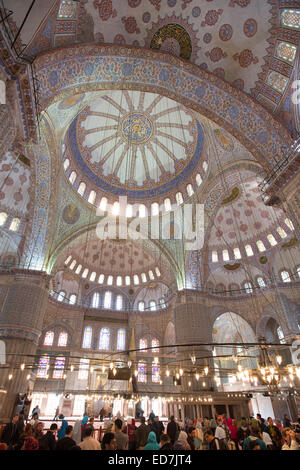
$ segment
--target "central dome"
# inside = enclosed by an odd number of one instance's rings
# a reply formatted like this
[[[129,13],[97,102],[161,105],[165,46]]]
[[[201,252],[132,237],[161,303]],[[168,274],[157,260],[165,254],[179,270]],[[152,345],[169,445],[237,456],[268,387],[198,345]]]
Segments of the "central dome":
[[[180,185],[194,170],[198,164],[204,149],[204,132],[194,113],[175,101],[158,94],[136,91],[114,90],[101,95],[97,93],[93,100],[87,104],[72,122],[67,135],[66,144],[68,155],[77,168],[77,173],[81,173],[82,180],[86,180],[104,191],[117,195],[126,195],[133,198],[145,198],[167,193]]]

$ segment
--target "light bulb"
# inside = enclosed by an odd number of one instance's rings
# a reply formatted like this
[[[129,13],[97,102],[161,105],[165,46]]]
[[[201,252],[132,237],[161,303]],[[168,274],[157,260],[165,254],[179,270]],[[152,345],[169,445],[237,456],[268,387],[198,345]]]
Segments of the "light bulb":
[[[204,370],[205,375],[207,375],[209,370],[209,368],[207,367],[205,367]]]
[[[114,368],[113,371],[113,375],[115,376],[117,372],[116,368]]]
[[[191,382],[189,380],[188,385],[190,388],[191,386]]]
[[[276,358],[277,363],[280,365],[282,362],[282,357],[279,355],[277,355]]]
[[[8,378],[10,381],[13,377],[13,375],[11,374],[9,374]]]
[[[134,373],[137,378],[138,375],[138,370],[134,370],[136,371]]]
[[[200,377],[199,373],[196,373],[195,376],[196,380],[198,381]]]
[[[176,375],[176,379],[179,379],[180,376],[177,372]]]
[[[112,370],[114,366],[114,364],[112,363],[110,363],[110,369]]]
[[[74,366],[72,364],[70,368],[71,372],[75,371],[74,370]]]
[[[26,380],[30,380],[30,376],[31,377],[29,373],[26,378],[28,379]]]
[[[104,365],[102,367],[102,373],[104,373],[106,369]]]
[[[202,384],[204,388],[206,385],[206,383],[204,382]]]
[[[170,376],[170,372],[167,368],[166,372],[166,376],[169,377]]]
[[[20,369],[21,367],[22,372],[25,368],[25,364],[23,364],[25,363],[21,364]]]
[[[181,377],[183,374],[183,370],[181,369],[179,371]]]
[[[128,362],[128,366],[130,369],[132,365],[132,361],[130,359]]]

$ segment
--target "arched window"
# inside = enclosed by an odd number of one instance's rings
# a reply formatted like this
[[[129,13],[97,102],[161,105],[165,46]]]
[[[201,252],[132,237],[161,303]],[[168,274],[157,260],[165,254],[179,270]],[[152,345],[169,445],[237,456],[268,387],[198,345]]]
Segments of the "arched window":
[[[76,294],[71,294],[69,300],[69,304],[74,305],[76,304],[77,297]]]
[[[138,275],[134,275],[133,277],[134,283],[135,285],[139,285],[139,279]]]
[[[140,311],[144,311],[145,309],[145,302],[143,301],[139,301],[138,304],[138,310]]]
[[[258,277],[257,279],[257,283],[259,287],[265,287],[266,285],[264,279],[262,277]]]
[[[78,276],[79,275],[82,269],[82,265],[80,264],[79,264],[76,269],[75,272]]]
[[[64,331],[59,334],[58,342],[58,346],[61,347],[65,347],[67,346],[68,338],[68,333]]]
[[[141,279],[143,283],[146,283],[147,282],[147,278],[145,273],[141,273]]]
[[[107,285],[112,285],[113,283],[113,276],[109,275],[107,279]]]
[[[83,338],[82,348],[86,349],[90,349],[91,348],[92,336],[92,328],[89,326],[87,326],[86,328],[85,326]]]
[[[96,199],[96,192],[93,190],[92,190],[89,195],[88,202],[92,204],[94,204]]]
[[[92,272],[90,276],[90,281],[93,282],[95,281],[96,277],[96,272]]]
[[[71,184],[75,184],[74,183],[77,177],[77,175],[75,171],[72,171],[70,175],[69,180]]]
[[[101,200],[99,207],[101,211],[102,210],[104,213],[107,209],[107,199],[106,197],[102,197]]]
[[[140,338],[139,345],[139,349],[146,349],[147,347],[147,340],[143,338],[141,340]]]
[[[161,275],[160,271],[158,267],[155,268],[155,272],[157,276],[158,277],[162,276]]]
[[[151,344],[152,348],[151,352],[154,353],[159,352],[159,340],[155,338],[153,338]]]
[[[53,379],[61,379],[63,378],[65,363],[65,357],[59,356],[55,358],[55,364],[53,372]]]
[[[109,348],[110,335],[110,331],[109,329],[105,327],[106,328],[102,328],[100,332],[99,347],[100,350],[108,350]]]
[[[116,283],[117,286],[122,286],[122,276],[117,276]]]
[[[285,222],[286,226],[291,230],[294,230],[294,226],[291,220],[287,218],[286,217]]]
[[[0,226],[3,226],[5,223],[7,219],[7,214],[5,212],[1,212],[3,213],[0,213]]]
[[[160,365],[154,361],[152,363],[152,382],[155,383],[159,383],[161,379],[160,378]]]
[[[66,259],[64,264],[67,265],[69,265],[67,264],[71,261],[72,257],[71,255],[66,258],[68,259]]]
[[[233,250],[234,254],[234,258],[237,259],[241,259],[241,255],[240,250],[239,248],[234,248]]]
[[[78,378],[80,380],[86,380],[88,379],[88,375],[89,367],[90,360],[85,358],[81,358],[80,361],[79,367]]]
[[[104,280],[104,274],[100,274],[99,277],[98,282],[99,284],[103,284]]]
[[[120,329],[118,330],[117,339],[117,350],[125,350],[125,334],[126,334],[124,329]]]
[[[188,184],[186,188],[187,193],[190,198],[194,193],[194,192],[193,188],[191,184]]]
[[[48,375],[48,371],[50,363],[50,358],[49,356],[45,354],[46,355],[42,355],[39,360],[37,373],[36,376],[38,378],[46,378]]]
[[[227,249],[225,250],[223,250],[222,253],[223,257],[223,261],[229,261],[229,253]]]
[[[76,260],[73,260],[69,267],[71,271],[72,270],[73,270],[77,262]]]
[[[126,275],[128,276],[125,276],[125,282],[126,286],[130,286],[131,282],[130,276]]]
[[[138,382],[141,383],[146,383],[147,381],[147,374],[146,363],[143,361],[139,361],[138,364]]]
[[[277,245],[277,242],[275,238],[272,234],[269,234],[267,237],[267,239],[271,246],[273,246]]]
[[[70,163],[69,159],[65,159],[64,162],[63,166],[64,164],[64,170],[66,171],[69,167]]]
[[[78,188],[78,193],[82,196],[84,195],[86,187],[86,184],[83,182],[81,182]]]
[[[96,292],[93,294],[92,301],[92,308],[97,308],[99,307],[100,295],[98,292]]]
[[[176,199],[177,205],[179,205],[183,204],[183,197],[181,192],[177,192],[179,193],[176,193]]]
[[[283,238],[287,237],[287,235],[283,228],[282,227],[278,227],[277,230],[277,231],[279,234],[281,238]]]
[[[165,308],[166,306],[166,304],[164,298],[161,298],[159,301],[161,308]]]
[[[49,331],[47,332],[46,332],[44,340],[44,346],[52,346],[53,344],[54,337],[54,333],[53,331]]]
[[[249,282],[245,282],[244,284],[244,288],[247,294],[251,293],[253,292],[253,288],[251,283]]]
[[[146,206],[144,204],[140,204],[139,207],[139,217],[142,218],[146,217],[147,213]]]
[[[153,300],[149,302],[149,306],[151,311],[155,311],[156,309],[156,305],[155,300],[154,302]]]
[[[152,270],[149,270],[148,272],[150,280],[154,280],[154,275]]]
[[[110,291],[106,291],[104,297],[104,308],[108,308],[107,309],[111,308],[112,293]]]
[[[300,277],[300,266],[298,267],[297,268],[297,272],[299,279]]]
[[[262,241],[260,240],[256,242],[257,247],[259,251],[259,252],[263,252],[267,250],[266,249]]]
[[[204,171],[206,172],[208,168],[208,163],[205,161],[204,161],[202,166]]]
[[[279,340],[281,344],[285,344],[286,342],[284,338],[284,334],[282,329],[281,326],[278,326],[277,331],[277,335]]]
[[[196,182],[199,187],[202,183],[202,178],[200,174],[197,174],[196,177]]]
[[[11,223],[9,229],[9,230],[13,231],[17,231],[19,227],[20,223],[20,219],[16,218],[14,218]]]
[[[254,255],[251,245],[246,245],[245,248],[246,253],[248,257],[252,256]]]
[[[57,299],[57,301],[62,302],[64,300],[65,296],[66,295],[64,291],[61,291],[58,296]]]
[[[218,255],[217,251],[212,251],[212,262],[218,262]]]
[[[123,299],[122,295],[118,295],[116,298],[116,310],[122,310],[123,306]]]
[[[281,273],[281,277],[282,281],[288,283],[286,282],[291,282],[291,280],[290,275],[288,271],[282,271]]]
[[[131,204],[127,204],[126,209],[126,217],[129,218],[133,217],[133,206]]]
[[[82,278],[87,278],[89,271],[89,269],[87,268],[85,268],[82,274]]]
[[[120,205],[118,201],[115,201],[113,204],[112,209],[112,213],[114,216],[118,216],[120,213]]]
[[[151,212],[152,216],[156,216],[159,215],[159,204],[155,202],[151,204]]]
[[[171,204],[171,202],[169,198],[166,198],[164,201],[165,212],[166,211],[170,211],[172,207]]]

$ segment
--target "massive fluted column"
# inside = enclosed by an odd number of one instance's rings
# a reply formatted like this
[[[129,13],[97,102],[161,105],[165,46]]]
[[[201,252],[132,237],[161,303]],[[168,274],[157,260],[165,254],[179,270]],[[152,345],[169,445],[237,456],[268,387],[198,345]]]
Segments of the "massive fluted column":
[[[27,392],[29,387],[30,383],[27,379],[29,373],[33,379],[29,366],[35,363],[35,355],[39,338],[41,334],[49,291],[49,276],[44,273],[32,271],[15,271],[9,274],[3,273],[0,276],[0,340],[4,341],[6,348],[6,367],[0,369],[0,388],[6,390],[6,394],[2,394],[0,402],[0,419],[5,420],[9,419],[14,410],[15,399],[17,394]],[[25,369],[21,370],[20,365],[25,362]],[[11,379],[8,378],[12,375]]]

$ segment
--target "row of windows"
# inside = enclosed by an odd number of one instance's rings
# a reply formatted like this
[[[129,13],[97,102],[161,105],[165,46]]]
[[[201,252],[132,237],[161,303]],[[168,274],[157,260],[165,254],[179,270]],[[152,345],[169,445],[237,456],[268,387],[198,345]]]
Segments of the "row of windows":
[[[266,251],[266,247],[263,241],[259,240],[255,243],[259,252],[263,252]],[[254,254],[252,246],[248,244],[244,246],[247,257],[254,256]],[[271,247],[277,245],[277,242],[273,234],[267,235],[267,239]],[[222,261],[229,261],[230,259],[229,250],[225,248],[222,252]],[[242,257],[241,252],[239,248],[233,248],[233,255],[234,259],[241,259]],[[219,256],[218,251],[214,250],[211,254],[211,262],[219,262]],[[276,230],[279,235],[282,239],[287,237],[287,233],[282,227],[278,227]],[[285,219],[285,223],[291,231],[295,229],[290,219]]]
[[[148,216],[148,208],[143,204],[135,205],[127,204],[125,212],[125,217],[131,218],[132,217],[137,216],[142,218]],[[100,210],[104,212],[110,210],[113,215],[116,216],[120,215],[120,203],[116,201],[111,205],[109,205],[107,197],[102,197],[99,206]],[[166,198],[162,206],[155,202],[151,204],[151,215],[154,216],[159,215],[160,212],[167,212],[172,211],[172,204],[170,198]],[[87,196],[85,195],[87,187],[85,182],[81,181],[76,191],[83,197]],[[88,202],[94,205],[97,197],[96,191],[91,190],[87,198]],[[187,197],[191,197],[195,193],[195,188],[190,182],[186,187],[186,193]],[[177,207],[184,203],[184,198],[182,192],[177,192],[175,198]],[[69,176],[69,180],[72,185],[74,185],[77,179],[77,173],[73,170]],[[199,172],[195,178],[195,184],[199,187],[203,181],[201,174]],[[64,168],[66,172],[70,165],[69,159],[64,159]],[[202,166],[205,173],[209,167],[205,160]]]
[[[49,373],[50,363],[50,358],[49,356],[45,354],[45,355],[41,356],[39,360],[38,368],[36,376],[38,378],[43,378],[47,379],[49,376],[48,371]],[[64,370],[65,366],[66,358],[61,356],[59,356],[55,358],[55,363],[52,375],[53,380],[54,379],[60,379],[64,378]]]
[[[147,383],[147,367],[146,362],[142,361],[140,361],[139,363],[138,361],[137,378],[139,383]],[[152,382],[155,383],[161,383],[160,365],[157,361],[153,361],[152,364]]]
[[[99,336],[98,349],[101,350],[110,350],[110,329],[106,327],[103,327],[100,332]],[[93,331],[92,327],[88,326],[84,330],[82,348],[87,349],[91,349],[92,345]],[[117,333],[117,350],[121,351],[125,349],[125,345],[126,333],[124,329],[119,329]]]
[[[95,283],[97,278],[99,284],[104,284],[104,280],[107,285],[112,285],[115,283],[116,286],[122,286],[124,285],[129,286],[133,283],[135,285],[139,285],[141,282],[144,283],[148,282],[148,280],[154,280],[156,274],[156,277],[161,277],[161,273],[159,268],[155,266],[154,273],[153,270],[149,270],[148,273],[135,274],[131,276],[128,275],[124,277],[122,276],[116,276],[115,278],[111,275],[106,276],[103,274],[98,274],[94,271],[90,273],[88,268],[83,268],[82,264],[78,264],[76,268],[77,260],[73,259],[70,254],[66,259],[64,264],[67,266],[69,264],[69,270],[75,270],[75,274],[80,275],[81,273],[81,277],[85,279],[89,276],[89,280]]]
[[[64,331],[62,332],[60,332],[58,337],[57,346],[62,347],[66,347],[68,342],[68,333]],[[52,331],[47,331],[44,338],[44,346],[53,346],[54,338],[54,332]]]
[[[20,225],[20,219],[18,218],[13,218],[9,226],[9,230],[13,231],[17,231]],[[4,226],[7,220],[8,216],[8,214],[4,212],[0,213],[0,226]]]
[[[150,300],[148,303],[148,304],[144,301],[139,301],[138,304],[138,310],[141,311],[149,310],[151,311],[155,311],[159,308],[166,308],[166,303],[164,298],[160,298],[158,304],[157,304],[155,300]]]

